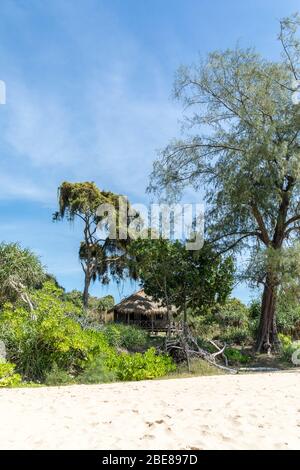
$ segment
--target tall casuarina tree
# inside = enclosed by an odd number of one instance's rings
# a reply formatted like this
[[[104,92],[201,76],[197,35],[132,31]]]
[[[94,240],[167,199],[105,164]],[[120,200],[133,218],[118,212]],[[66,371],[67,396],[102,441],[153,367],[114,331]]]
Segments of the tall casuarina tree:
[[[257,280],[263,284],[260,322],[256,347],[258,351],[270,351],[278,345],[275,313],[277,292],[280,285],[280,266],[279,257],[284,255],[285,247],[300,235],[300,108],[297,92],[300,75],[300,44],[297,38],[297,29],[300,23],[299,16],[295,16],[281,20],[279,38],[282,48],[282,58],[277,61],[266,60],[253,50],[238,48],[209,54],[206,60],[190,67],[180,67],[175,83],[175,97],[183,101],[187,114],[184,126],[186,133],[181,140],[173,140],[163,151],[154,165],[149,191],[167,190],[169,196],[176,196],[188,184],[197,189],[203,186],[206,191],[206,236],[221,252],[248,250],[254,263],[257,255],[265,260]]]

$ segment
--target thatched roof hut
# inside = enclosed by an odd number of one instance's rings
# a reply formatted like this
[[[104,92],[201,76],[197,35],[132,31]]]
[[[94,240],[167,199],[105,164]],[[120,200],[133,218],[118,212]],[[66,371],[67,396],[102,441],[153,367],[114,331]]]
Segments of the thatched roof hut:
[[[166,331],[168,324],[168,312],[167,308],[146,294],[142,288],[141,290],[124,299],[118,304],[114,306],[112,310],[114,313],[114,321],[118,323],[124,323],[133,325],[137,325],[143,328],[153,331]],[[174,312],[176,308],[172,307],[172,311]]]

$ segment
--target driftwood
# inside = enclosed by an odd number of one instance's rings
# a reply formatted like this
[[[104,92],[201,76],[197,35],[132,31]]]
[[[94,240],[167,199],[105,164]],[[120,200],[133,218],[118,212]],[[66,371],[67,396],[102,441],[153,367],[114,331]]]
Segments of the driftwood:
[[[280,368],[264,367],[243,367],[239,368],[239,371],[246,372],[276,372],[281,370]]]
[[[226,356],[226,343],[222,344],[218,341],[209,340],[209,342],[216,350],[216,352],[212,353],[199,346],[196,340],[193,336],[189,328],[186,325],[185,327],[176,329],[176,336],[170,337],[166,337],[165,343],[163,348],[160,348],[174,357],[178,360],[186,360],[190,372],[190,360],[194,357],[199,357],[215,367],[231,374],[237,374],[240,372],[275,372],[280,370],[279,368],[267,367],[239,367],[238,369],[232,368],[228,366],[228,360]],[[218,362],[219,357],[223,359],[224,364]]]
[[[220,369],[228,372],[235,375],[238,371],[235,369],[228,367],[228,362],[227,358],[225,354],[226,344],[221,347],[215,342],[211,340],[211,344],[218,350],[214,353],[208,351],[199,346],[196,340],[191,333],[189,329],[186,327],[174,338],[166,338],[165,345],[165,352],[173,355],[177,353],[177,356],[181,354],[181,358],[185,358],[188,365],[188,369],[190,370],[190,359],[193,357],[199,357],[214,366]],[[222,357],[225,363],[225,366],[216,361],[218,357]]]

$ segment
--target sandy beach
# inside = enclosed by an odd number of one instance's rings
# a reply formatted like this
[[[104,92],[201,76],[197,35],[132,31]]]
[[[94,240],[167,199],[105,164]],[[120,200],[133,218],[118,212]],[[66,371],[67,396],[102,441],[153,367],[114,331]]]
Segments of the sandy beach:
[[[210,449],[300,449],[300,371],[294,372],[251,375],[198,377],[194,378],[109,384],[0,390],[0,449]]]

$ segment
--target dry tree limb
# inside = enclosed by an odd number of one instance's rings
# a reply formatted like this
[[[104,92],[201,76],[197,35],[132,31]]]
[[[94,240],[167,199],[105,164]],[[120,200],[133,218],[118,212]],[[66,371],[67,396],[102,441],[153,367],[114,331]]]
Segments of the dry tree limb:
[[[222,348],[219,347],[217,343],[212,340],[210,340],[210,342],[217,350],[217,352],[212,355],[215,357],[221,355],[223,357],[226,367],[228,367],[228,361],[227,357],[224,352],[226,348],[226,342]]]
[[[224,353],[226,346],[225,344],[221,349],[217,344],[214,344],[218,352],[212,354],[199,346],[189,329],[185,331],[185,334],[181,334],[175,339],[170,340],[166,340],[165,345],[165,351],[171,353],[172,350],[182,351],[183,354],[187,362],[189,371],[190,371],[190,357],[198,356],[212,365],[222,370],[232,373],[236,374],[238,371],[235,369],[228,367],[228,362],[227,358]],[[216,361],[216,357],[221,355],[225,362],[225,366],[220,364]]]
[[[36,320],[36,316],[34,313],[34,306],[26,290],[26,288],[21,282],[14,279],[14,277],[10,276],[7,280],[7,285],[17,293],[22,301],[29,307],[31,320]]]

